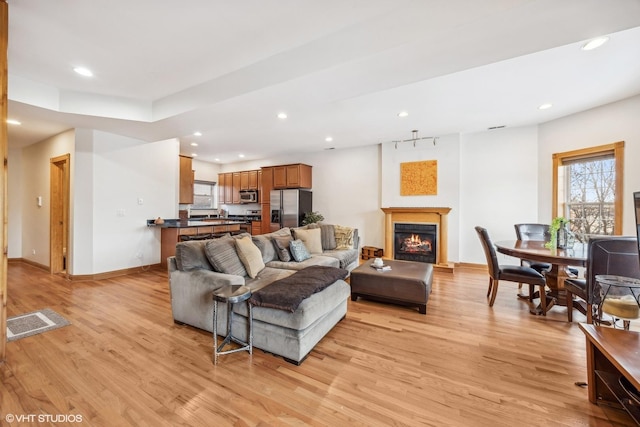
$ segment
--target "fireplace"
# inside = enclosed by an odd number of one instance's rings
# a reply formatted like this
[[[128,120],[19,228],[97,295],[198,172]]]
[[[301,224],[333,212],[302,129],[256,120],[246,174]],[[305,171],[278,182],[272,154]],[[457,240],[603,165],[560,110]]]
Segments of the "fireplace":
[[[426,262],[432,262],[434,265],[434,269],[445,272],[453,273],[454,264],[447,261],[448,253],[448,215],[452,208],[445,207],[390,207],[382,209],[385,214],[385,238],[384,253],[386,257],[395,258],[395,252],[394,248],[395,242],[395,225],[404,224],[409,224],[426,225],[432,227],[433,233],[433,240],[431,243],[431,260]],[[426,248],[428,244],[422,244],[423,237],[420,244],[414,242],[413,245],[422,245]]]
[[[413,223],[394,223],[394,259],[429,263],[436,264],[437,238],[437,224]]]

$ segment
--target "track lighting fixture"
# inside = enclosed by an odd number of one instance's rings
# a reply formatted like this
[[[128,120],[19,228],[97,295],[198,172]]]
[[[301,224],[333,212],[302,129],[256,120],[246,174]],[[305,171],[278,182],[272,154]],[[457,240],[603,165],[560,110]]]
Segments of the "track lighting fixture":
[[[399,148],[398,147],[398,144],[404,142],[412,142],[414,147],[416,146],[416,142],[420,140],[424,140],[431,139],[433,143],[434,147],[439,137],[430,136],[428,137],[418,137],[418,130],[412,130],[412,138],[408,139],[391,141],[391,142],[395,143],[395,149]]]

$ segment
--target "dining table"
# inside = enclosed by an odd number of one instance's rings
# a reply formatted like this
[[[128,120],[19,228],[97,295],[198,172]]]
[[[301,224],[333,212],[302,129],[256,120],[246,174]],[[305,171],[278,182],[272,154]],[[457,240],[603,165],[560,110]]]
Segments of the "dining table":
[[[497,252],[510,256],[524,260],[543,262],[551,265],[551,269],[544,273],[547,287],[549,290],[546,294],[546,310],[548,311],[555,304],[567,306],[566,293],[564,289],[564,280],[577,277],[569,271],[569,266],[578,267],[585,267],[587,260],[587,244],[579,242],[567,248],[546,248],[546,241],[526,240],[507,240],[494,242]],[[535,310],[535,314],[543,314],[540,304]]]

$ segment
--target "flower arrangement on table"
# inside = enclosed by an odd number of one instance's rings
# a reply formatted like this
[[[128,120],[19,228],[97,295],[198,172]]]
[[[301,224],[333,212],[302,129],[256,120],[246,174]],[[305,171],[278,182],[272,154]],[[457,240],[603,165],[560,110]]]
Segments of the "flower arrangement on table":
[[[545,243],[545,247],[549,249],[557,249],[557,243],[558,234],[559,230],[565,227],[570,221],[564,217],[555,217],[552,221],[549,229],[550,235],[550,242]]]

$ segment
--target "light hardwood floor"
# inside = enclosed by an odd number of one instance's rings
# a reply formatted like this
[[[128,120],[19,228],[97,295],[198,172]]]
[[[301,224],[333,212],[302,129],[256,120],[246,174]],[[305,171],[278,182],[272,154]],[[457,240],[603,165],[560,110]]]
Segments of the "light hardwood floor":
[[[68,425],[109,426],[327,425],[530,426],[613,426],[629,424],[625,416],[589,403],[586,390],[573,384],[586,379],[585,340],[576,323],[566,323],[566,308],[554,307],[547,317],[530,316],[527,303],[516,298],[516,284],[502,284],[494,307],[489,309],[486,298],[487,275],[479,272],[436,273],[426,316],[412,309],[365,301],[349,302],[348,315],[316,347],[300,367],[258,350],[222,356],[217,367],[211,363],[212,338],[209,333],[172,323],[166,271],[154,270],[102,281],[70,282],[25,264],[10,264],[8,284],[8,316],[50,307],[71,321],[71,325],[7,344],[7,362],[0,366],[0,425],[30,425],[6,422],[6,415],[48,414],[52,416],[81,416],[82,422]],[[576,313],[574,320],[584,321],[584,317]]]

